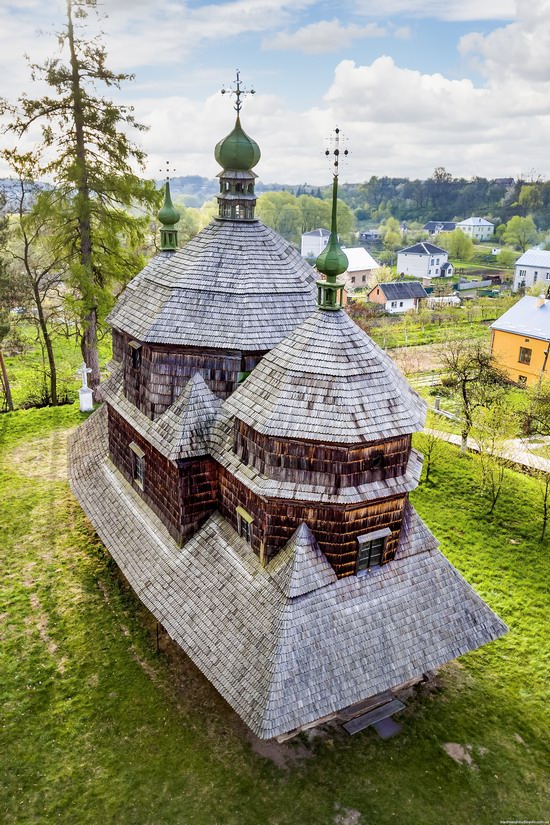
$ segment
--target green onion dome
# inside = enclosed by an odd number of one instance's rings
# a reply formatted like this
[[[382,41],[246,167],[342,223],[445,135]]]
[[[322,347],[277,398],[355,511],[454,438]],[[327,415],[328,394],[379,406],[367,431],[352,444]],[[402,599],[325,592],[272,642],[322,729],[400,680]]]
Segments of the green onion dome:
[[[316,261],[316,268],[320,273],[324,274],[328,277],[332,276],[336,277],[346,271],[348,267],[348,259],[339,244],[337,234],[333,231],[330,235],[329,241],[323,252],[319,256]]]
[[[157,214],[159,222],[166,226],[174,226],[180,219],[180,214],[173,204],[171,198],[169,182],[167,181],[165,185],[165,193],[163,205]]]
[[[215,159],[224,170],[250,170],[260,161],[261,153],[258,144],[245,133],[241,126],[240,119],[237,115],[235,126],[232,132],[218,143],[215,148]]]

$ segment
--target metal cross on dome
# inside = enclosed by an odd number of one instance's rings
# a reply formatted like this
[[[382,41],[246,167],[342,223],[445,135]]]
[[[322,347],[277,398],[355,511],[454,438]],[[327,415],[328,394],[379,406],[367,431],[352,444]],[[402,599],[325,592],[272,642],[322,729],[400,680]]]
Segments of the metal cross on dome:
[[[248,90],[243,87],[240,78],[240,71],[236,69],[236,80],[230,85],[235,88],[226,89],[222,87],[221,94],[227,94],[235,96],[236,100],[234,107],[238,115],[242,107],[241,96],[245,96],[248,94],[254,95],[256,91],[252,88]]]
[[[160,168],[159,171],[163,173],[165,176],[166,183],[170,181],[170,174],[172,174],[176,171],[174,168],[170,169],[170,161],[167,160],[165,163],[166,163],[166,168],[164,169]]]
[[[328,157],[332,154],[334,158],[333,169],[333,174],[336,178],[339,173],[341,158],[345,158],[349,155],[349,151],[346,149],[342,150],[340,147],[340,141],[348,140],[341,134],[340,128],[336,127],[334,131],[334,137],[328,138],[334,145],[334,150],[327,149],[324,154]]]

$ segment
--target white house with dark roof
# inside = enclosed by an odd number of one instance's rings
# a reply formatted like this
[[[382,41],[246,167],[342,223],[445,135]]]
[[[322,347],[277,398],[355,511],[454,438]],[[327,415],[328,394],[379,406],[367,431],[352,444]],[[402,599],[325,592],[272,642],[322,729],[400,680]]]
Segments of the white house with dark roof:
[[[489,240],[492,236],[494,232],[494,224],[480,217],[470,217],[467,219],[460,222],[456,225],[463,233],[470,237],[475,241],[480,241]]]
[[[540,284],[543,291],[550,287],[550,251],[537,249],[533,248],[528,250],[517,259],[515,267],[514,278],[513,291],[516,292],[522,289],[527,289],[536,284]]]
[[[305,258],[317,258],[326,247],[329,239],[330,234],[329,230],[323,228],[319,228],[302,234],[301,239],[301,256]]]
[[[453,231],[456,227],[456,223],[451,221],[439,221],[433,220],[427,222],[423,227],[423,231],[427,232],[431,235],[435,235],[444,232],[449,232]]]
[[[371,302],[384,305],[385,311],[392,314],[396,314],[419,309],[420,301],[427,299],[428,296],[422,284],[418,282],[397,282],[381,283],[375,286],[368,294],[368,300]]]
[[[448,251],[426,241],[417,243],[399,251],[397,255],[397,271],[399,275],[406,275],[426,279],[437,277],[450,277],[453,273],[453,269],[448,260]]]

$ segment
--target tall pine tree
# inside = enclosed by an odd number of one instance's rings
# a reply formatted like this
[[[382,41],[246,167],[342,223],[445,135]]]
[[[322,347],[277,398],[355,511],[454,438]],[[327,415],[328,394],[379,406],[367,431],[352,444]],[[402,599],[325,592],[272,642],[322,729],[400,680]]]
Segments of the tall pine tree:
[[[71,254],[70,269],[71,285],[79,296],[82,357],[91,369],[90,384],[94,391],[100,380],[98,352],[98,328],[113,303],[113,288],[127,282],[144,264],[140,251],[149,222],[148,216],[135,217],[128,211],[134,207],[148,208],[159,203],[153,182],[142,181],[132,167],[143,168],[145,154],[126,134],[128,127],[143,131],[145,127],[136,122],[131,108],[117,104],[97,90],[108,87],[120,88],[122,81],[133,79],[132,75],[111,72],[106,65],[106,50],[98,37],[86,37],[86,24],[89,13],[97,10],[97,0],[66,0],[66,21],[58,37],[61,54],[41,65],[31,64],[33,78],[44,79],[53,93],[35,100],[23,95],[14,109],[10,128],[19,135],[24,134],[36,120],[42,125],[42,155],[41,174],[53,176],[57,196],[58,232]]]

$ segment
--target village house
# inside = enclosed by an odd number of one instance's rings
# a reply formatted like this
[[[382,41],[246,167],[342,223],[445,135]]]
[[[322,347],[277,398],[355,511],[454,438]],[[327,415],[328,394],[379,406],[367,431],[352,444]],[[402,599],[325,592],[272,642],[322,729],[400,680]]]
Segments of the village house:
[[[539,297],[525,296],[491,325],[491,355],[496,365],[505,372],[512,381],[521,385],[534,385],[544,376],[548,375],[548,359],[550,348],[550,302],[543,294]]]
[[[533,248],[528,250],[517,259],[514,272],[513,292],[528,289],[539,283],[543,292],[550,286],[550,251]]]
[[[494,232],[494,224],[480,217],[471,217],[456,224],[456,228],[459,228],[464,234],[468,236],[474,241],[482,241],[489,240],[492,236]]]
[[[342,247],[348,260],[348,267],[341,277],[346,286],[346,291],[351,294],[358,288],[366,288],[371,280],[375,271],[381,266],[370,254],[364,247]]]
[[[423,231],[427,231],[429,235],[436,235],[443,232],[449,232],[453,231],[456,227],[456,223],[451,221],[436,221],[432,220],[427,222],[423,227]]]
[[[328,230],[323,228],[319,228],[302,234],[301,239],[301,255],[303,258],[316,259],[326,247],[330,234]]]
[[[393,314],[402,313],[413,310],[418,310],[421,301],[427,299],[427,294],[421,283],[417,282],[396,282],[382,283],[378,284],[368,293],[368,301],[383,305],[386,312]]]
[[[239,82],[237,78],[237,119],[233,131],[216,146],[215,157],[221,167],[218,216],[180,250],[175,229],[179,216],[171,202],[168,181],[161,213],[161,250],[128,285],[108,319],[113,331],[113,365],[110,378],[100,386],[104,404],[69,438],[70,485],[106,547],[141,601],[257,736],[265,739],[291,735],[322,720],[337,719],[360,728],[388,717],[403,706],[395,693],[452,659],[502,636],[507,628],[440,552],[436,541],[408,499],[419,482],[423,458],[412,445],[412,434],[423,429],[427,403],[410,387],[393,362],[344,311],[342,276],[349,262],[339,245],[336,226],[337,172],[334,177],[330,240],[315,263],[323,281],[289,243],[255,217],[254,169],[260,158],[259,146],[241,129]]]
[[[418,243],[397,251],[397,271],[399,275],[408,275],[428,280],[439,277],[450,277],[453,273],[453,268],[448,259],[447,251],[427,241]]]

